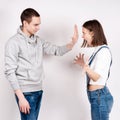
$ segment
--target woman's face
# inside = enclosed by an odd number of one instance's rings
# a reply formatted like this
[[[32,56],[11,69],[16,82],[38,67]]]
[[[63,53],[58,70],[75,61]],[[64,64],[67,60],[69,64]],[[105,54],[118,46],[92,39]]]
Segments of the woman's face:
[[[87,29],[83,27],[82,28],[82,38],[87,41],[87,46],[92,46],[92,43],[91,45],[93,38],[93,32],[91,32]]]

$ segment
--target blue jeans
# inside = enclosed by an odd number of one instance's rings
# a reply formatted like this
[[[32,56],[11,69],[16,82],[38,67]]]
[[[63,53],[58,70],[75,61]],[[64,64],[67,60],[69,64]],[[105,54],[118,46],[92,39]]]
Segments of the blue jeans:
[[[113,104],[113,98],[110,92],[106,86],[104,88],[93,91],[88,91],[88,98],[91,105],[91,114],[92,120],[109,120],[109,115],[111,111]]]
[[[25,114],[21,112],[20,111],[21,119],[22,120],[37,120],[38,117],[41,104],[42,97],[43,91],[41,90],[42,91],[31,92],[27,92],[23,93],[28,102],[29,102],[30,106],[31,110],[30,108],[30,113],[29,114]],[[18,104],[18,99],[16,96],[16,98]]]

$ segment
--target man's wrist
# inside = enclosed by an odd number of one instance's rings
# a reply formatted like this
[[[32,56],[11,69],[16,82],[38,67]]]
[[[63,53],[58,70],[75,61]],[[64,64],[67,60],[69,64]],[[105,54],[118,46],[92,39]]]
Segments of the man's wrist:
[[[68,49],[72,49],[74,45],[74,44],[75,43],[71,42],[66,45]]]

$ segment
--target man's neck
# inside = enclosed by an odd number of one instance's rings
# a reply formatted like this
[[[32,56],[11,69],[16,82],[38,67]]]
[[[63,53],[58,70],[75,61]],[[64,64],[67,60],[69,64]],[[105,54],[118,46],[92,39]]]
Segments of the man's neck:
[[[32,36],[34,35],[32,34],[31,34],[23,27],[21,27],[22,32],[30,38]]]

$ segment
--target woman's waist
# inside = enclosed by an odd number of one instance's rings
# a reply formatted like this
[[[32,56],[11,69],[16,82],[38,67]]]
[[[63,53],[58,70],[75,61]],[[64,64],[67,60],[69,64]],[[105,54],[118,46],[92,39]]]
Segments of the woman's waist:
[[[108,88],[106,87],[108,86],[104,86],[103,88],[91,91],[89,90],[87,90],[87,94],[90,101],[91,97],[93,100],[93,98],[98,99],[98,97],[104,99],[102,98],[106,99],[104,98],[112,96]]]
[[[104,85],[88,85],[88,89],[89,91],[93,91],[104,88]]]

